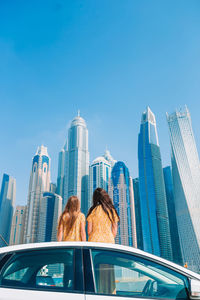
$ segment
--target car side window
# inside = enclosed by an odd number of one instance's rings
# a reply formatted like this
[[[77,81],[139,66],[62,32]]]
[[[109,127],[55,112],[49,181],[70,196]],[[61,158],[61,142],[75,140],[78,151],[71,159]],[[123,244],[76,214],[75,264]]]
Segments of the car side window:
[[[34,250],[23,252],[17,252],[7,264],[3,267],[0,278],[0,286],[13,288],[18,287],[25,289],[49,290],[64,291],[68,292],[77,290],[75,282],[75,260],[74,256],[75,250],[71,249],[61,248],[63,249],[48,249]]]
[[[134,298],[142,297],[146,298],[173,299],[189,299],[187,291],[187,278],[184,276],[157,263],[129,254],[117,251],[101,250],[92,250],[92,259],[96,294],[123,296],[126,297],[136,297]]]

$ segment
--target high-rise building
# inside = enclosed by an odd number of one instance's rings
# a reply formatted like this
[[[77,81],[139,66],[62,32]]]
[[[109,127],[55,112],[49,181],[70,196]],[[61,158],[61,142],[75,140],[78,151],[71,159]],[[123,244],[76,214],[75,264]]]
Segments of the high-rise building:
[[[94,190],[99,187],[102,188],[108,192],[108,187],[109,181],[111,174],[111,164],[103,157],[99,157],[95,159],[90,166],[89,175],[89,205],[88,209],[92,204],[92,198]]]
[[[135,178],[134,180],[133,178],[133,191],[134,195],[135,213],[136,226],[137,242],[137,248],[143,250],[143,238],[142,231],[141,214],[140,202],[139,185],[139,178]]]
[[[65,145],[63,149],[59,152],[58,165],[58,171],[57,184],[57,188],[56,193],[62,197],[63,200],[64,198],[64,190],[65,174],[65,164],[66,156],[67,146]]]
[[[29,183],[27,210],[25,224],[25,230],[24,243],[37,242],[38,227],[39,215],[39,211],[40,201],[45,191],[49,191],[50,185],[50,159],[47,151],[47,147],[41,146],[37,150],[37,151],[32,161],[32,166]]]
[[[123,162],[119,161],[114,165],[111,174],[111,178],[109,186],[109,194],[113,200],[114,205],[118,213],[120,218],[120,222],[118,228],[118,232],[116,238],[116,243],[124,245],[137,247],[136,231],[135,218],[135,213],[133,191],[132,179],[129,175],[128,169]]]
[[[16,195],[16,180],[10,176],[4,173],[3,177],[1,189],[0,200],[0,247],[5,246],[6,246],[6,243],[9,244],[11,227],[14,207]]]
[[[45,192],[42,197],[40,201],[39,216],[38,229],[37,242],[46,242],[55,241],[57,240],[56,235],[57,237],[57,227],[59,218],[62,212],[62,197],[54,193],[49,192]]]
[[[181,265],[182,265],[182,258],[180,244],[179,236],[178,231],[176,215],[174,199],[173,183],[172,178],[171,167],[170,166],[163,168],[163,170],[165,185],[166,194],[168,211],[170,230],[171,241],[173,257],[173,262],[177,263]]]
[[[26,206],[17,206],[15,212],[13,216],[12,223],[10,238],[10,245],[15,245],[22,244],[24,239],[24,232],[25,220]]]
[[[174,197],[177,220],[179,234],[182,254],[183,259],[183,263],[187,263],[189,268],[199,272],[200,270],[200,168],[199,159],[192,127],[190,113],[186,107],[185,111],[177,111],[169,115],[167,113],[167,119],[170,135],[172,158],[172,174],[174,189]]]
[[[78,116],[74,118],[69,129],[68,134],[68,139],[66,156],[65,163],[65,175],[64,173],[65,178],[64,185],[64,206],[66,203],[68,198],[73,195],[76,195],[79,199],[81,203],[81,209],[84,214],[88,213],[87,212],[88,204],[88,191],[89,163],[88,140],[88,131],[85,120],[78,115]]]
[[[172,260],[172,254],[170,232],[165,189],[163,173],[160,150],[158,139],[155,117],[149,107],[142,115],[139,137],[138,138],[138,151],[139,173],[140,206],[141,210],[141,218],[143,238],[143,249],[148,252]]]

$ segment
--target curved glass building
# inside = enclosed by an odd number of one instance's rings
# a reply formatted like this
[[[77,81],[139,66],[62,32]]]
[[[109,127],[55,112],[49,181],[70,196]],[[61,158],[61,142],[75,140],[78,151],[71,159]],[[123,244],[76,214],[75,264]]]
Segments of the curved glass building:
[[[169,115],[167,113],[167,120],[169,128],[172,154],[172,173],[174,188],[174,197],[179,234],[182,254],[183,259],[183,263],[187,263],[188,267],[198,272],[200,271],[200,170],[199,159],[192,127],[190,113],[186,107],[185,111],[177,111]]]
[[[168,215],[166,197],[163,173],[160,150],[157,133],[155,116],[148,106],[147,109],[142,115],[139,137],[138,138],[138,151],[139,173],[140,206],[141,210],[141,217],[143,240],[143,249],[148,252],[172,260],[172,254],[170,234]]]
[[[88,204],[88,188],[89,166],[89,162],[88,139],[88,131],[85,120],[78,115],[72,120],[71,125],[68,131],[68,136],[67,151],[65,156],[64,193],[64,206],[70,196],[74,195],[78,196],[81,203],[81,209],[84,214],[88,213],[87,212]]]

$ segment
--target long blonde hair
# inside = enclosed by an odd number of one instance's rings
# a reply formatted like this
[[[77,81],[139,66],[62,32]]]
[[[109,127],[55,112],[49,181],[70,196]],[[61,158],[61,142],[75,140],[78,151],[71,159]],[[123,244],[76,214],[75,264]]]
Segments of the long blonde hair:
[[[80,202],[77,196],[70,196],[68,200],[64,210],[60,217],[58,225],[58,234],[59,234],[61,226],[66,227],[68,230],[64,233],[67,235],[71,229],[75,222],[79,212],[80,212]]]

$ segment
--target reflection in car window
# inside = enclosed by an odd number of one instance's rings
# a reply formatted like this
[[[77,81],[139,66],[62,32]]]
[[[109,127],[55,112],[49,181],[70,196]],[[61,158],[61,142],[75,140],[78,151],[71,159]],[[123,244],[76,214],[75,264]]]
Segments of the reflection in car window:
[[[186,284],[187,286],[187,279],[182,275],[176,272],[154,262],[132,255],[115,251],[101,250],[92,250],[92,257],[95,281],[96,294],[118,295],[135,297],[156,298],[163,299],[167,298],[172,299],[189,299],[187,293]]]
[[[17,287],[30,288],[42,290],[53,289],[64,291],[72,291],[75,289],[74,284],[74,250],[70,249],[51,249],[45,250],[37,250],[33,251],[21,252],[17,253],[5,266],[2,270],[0,278],[0,286]]]

